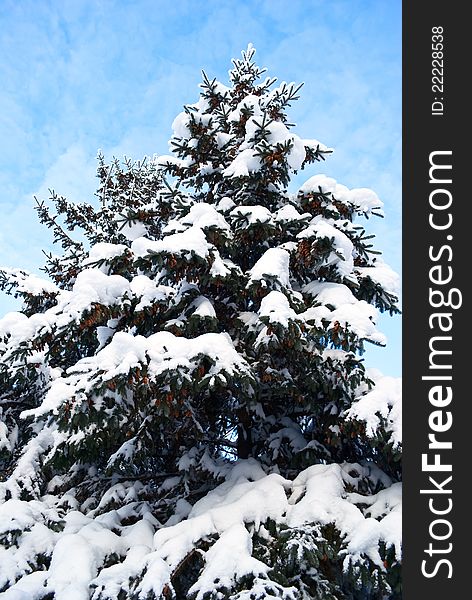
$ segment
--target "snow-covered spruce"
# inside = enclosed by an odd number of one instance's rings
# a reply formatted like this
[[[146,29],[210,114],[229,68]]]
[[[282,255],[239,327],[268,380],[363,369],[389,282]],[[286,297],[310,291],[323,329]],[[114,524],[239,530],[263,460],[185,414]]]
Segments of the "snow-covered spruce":
[[[323,174],[315,174],[295,193],[287,188],[292,174],[326,158],[332,150],[316,140],[301,138],[289,123],[286,110],[297,99],[300,86],[264,79],[250,45],[230,71],[229,87],[204,75],[199,99],[175,118],[169,154],[143,162],[108,165],[99,157],[97,202],[77,206],[55,194],[51,198],[54,211],[41,201],[38,205],[39,219],[53,231],[59,254],[48,256],[45,280],[17,269],[0,270],[0,287],[24,300],[22,310],[0,319],[0,587],[4,600],[247,599],[379,599],[400,598],[401,526],[401,406],[399,381],[364,369],[361,357],[365,343],[385,344],[385,337],[375,328],[379,311],[396,312],[398,278],[378,256],[358,218],[382,213],[382,203],[370,189],[349,189]]]

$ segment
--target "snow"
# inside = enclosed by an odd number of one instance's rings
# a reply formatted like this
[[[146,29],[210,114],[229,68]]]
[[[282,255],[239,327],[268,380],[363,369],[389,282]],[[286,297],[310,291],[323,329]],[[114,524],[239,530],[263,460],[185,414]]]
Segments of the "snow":
[[[322,358],[324,362],[328,361],[332,363],[338,363],[341,365],[348,360],[351,355],[342,350],[330,348],[328,347],[323,350],[321,354]]]
[[[224,278],[229,276],[234,271],[241,273],[241,269],[237,266],[231,260],[227,259],[222,259],[218,251],[214,251],[214,260],[211,267],[210,272],[211,277],[220,277]]]
[[[251,460],[239,470],[238,465],[233,469],[229,480],[210,492],[201,500],[195,504],[187,520],[172,526],[158,530],[154,537],[155,553],[150,556],[150,570],[145,574],[140,589],[143,596],[153,589],[157,596],[162,592],[162,578],[156,579],[156,573],[163,563],[175,568],[190,551],[198,540],[218,533],[220,539],[224,534],[223,540],[231,540],[238,544],[234,549],[238,554],[238,563],[242,566],[257,565],[258,569],[263,568],[250,556],[250,548],[245,537],[241,536],[241,527],[245,523],[254,523],[257,528],[269,518],[277,518],[286,502],[285,486],[291,483],[276,474],[265,476],[257,463]],[[212,561],[217,561],[225,569],[227,576],[232,577],[231,570],[235,562],[228,563],[232,554],[224,551],[221,543],[213,553]],[[199,578],[195,586],[202,594],[208,579],[208,571],[203,571],[203,582]]]
[[[290,321],[294,321],[299,317],[291,307],[287,298],[281,291],[272,291],[262,299],[259,311],[259,316],[262,322],[272,325],[276,324],[288,329]],[[268,344],[273,339],[278,342],[277,334],[269,332],[269,326],[265,325],[259,333],[254,343],[255,348],[259,348],[259,346]]]
[[[128,241],[133,241],[139,237],[147,236],[148,230],[144,223],[138,222],[126,221],[120,228],[120,232],[125,236]]]
[[[304,286],[303,291],[313,296],[317,306],[311,307],[304,312],[299,314],[299,318],[302,318],[309,322],[313,322],[319,327],[323,327],[323,321],[328,323],[328,329],[338,326],[348,328],[350,332],[354,333],[361,339],[365,339],[377,344],[386,344],[386,337],[375,328],[380,314],[376,308],[365,301],[356,299],[347,286],[330,282],[321,282],[315,281]]]
[[[297,136],[293,134],[291,139],[292,143],[292,147],[287,155],[287,162],[290,168],[295,172],[301,169],[303,163],[306,157],[306,151],[305,146],[302,140]]]
[[[328,147],[317,139],[308,139],[304,138],[303,141],[304,145],[315,150],[318,149],[323,152],[328,152],[332,153],[333,152],[333,148]]]
[[[166,370],[172,370],[181,364],[186,366],[194,362],[196,358],[203,355],[212,359],[214,362],[208,374],[213,375],[223,371],[234,376],[239,372],[250,374],[250,369],[246,362],[235,349],[229,335],[225,333],[207,333],[192,339],[174,336],[168,332],[158,332],[148,338],[148,354],[150,361],[148,368],[151,376],[156,377]]]
[[[9,500],[5,504],[7,509],[2,515],[5,519],[4,531],[2,536],[4,540],[13,534],[19,533],[18,527],[22,528],[22,532],[16,540],[18,545],[14,555],[7,549],[0,545],[0,589],[6,586],[7,582],[11,582],[27,573],[36,562],[38,555],[51,556],[55,545],[59,539],[59,534],[46,526],[45,522],[52,523],[58,520],[57,512],[38,501],[24,502],[21,506],[18,501]],[[28,591],[24,589],[35,583],[35,577],[25,580],[22,585],[18,586],[17,590]],[[29,511],[33,518],[25,521],[20,517]]]
[[[275,215],[275,221],[280,222],[300,221],[310,217],[310,213],[300,214],[294,206],[290,204],[285,204],[282,208],[278,209]]]
[[[355,504],[356,500],[360,504],[374,502],[369,496],[357,494],[354,498],[344,498],[344,487],[346,482],[350,483],[348,473],[353,469],[360,473],[366,469],[356,465],[332,465],[315,465],[302,472],[293,482],[294,492],[289,502],[297,501],[287,518],[288,525],[300,527],[309,522],[324,524],[334,523],[345,537],[346,548],[340,553],[346,555],[345,567],[352,561],[360,559],[361,555],[366,555],[376,564],[382,568],[383,564],[378,551],[379,541],[387,541],[387,546],[393,545],[399,559],[400,548],[397,543],[401,530],[401,519],[390,519],[390,509],[400,514],[401,505],[398,501],[392,506],[386,508],[387,514],[379,521],[371,517],[366,517]],[[384,536],[384,519],[388,519],[386,529],[395,534],[393,538]],[[394,489],[397,500],[401,484]]]
[[[179,222],[183,224],[197,227],[203,230],[203,229],[213,227],[219,230],[230,231],[230,226],[225,219],[214,206],[206,203],[198,203],[192,205],[188,214],[181,218]]]
[[[258,312],[260,317],[267,317],[270,324],[271,323],[278,323],[285,327],[288,327],[289,321],[297,319],[297,315],[291,307],[287,298],[282,292],[276,291],[272,291],[262,299],[260,308]]]
[[[94,552],[94,548],[89,544],[87,539],[77,534],[65,534],[57,543],[52,559],[48,577],[50,586],[55,590],[55,600],[89,600],[89,583],[96,575],[99,564]]]
[[[365,478],[377,478],[375,468],[352,464],[313,465],[301,472],[291,481],[275,473],[267,475],[256,460],[239,460],[228,471],[224,482],[208,493],[192,507],[185,501],[181,520],[160,526],[148,511],[133,525],[122,525],[127,513],[125,509],[113,510],[95,517],[72,510],[64,517],[63,531],[55,532],[47,527],[48,520],[57,521],[60,517],[51,509],[45,509],[46,502],[9,500],[4,504],[1,522],[6,532],[18,527],[28,530],[21,545],[0,552],[2,577],[19,578],[5,597],[15,599],[41,598],[39,591],[49,590],[60,600],[88,600],[94,588],[101,598],[116,599],[119,589],[129,590],[130,582],[146,570],[138,590],[141,598],[153,591],[159,598],[177,567],[199,541],[209,540],[209,548],[202,553],[204,567],[191,589],[198,599],[203,599],[207,593],[228,586],[245,575],[254,575],[261,586],[266,582],[270,566],[253,556],[252,537],[254,531],[267,536],[263,525],[270,519],[280,526],[301,529],[307,526],[334,525],[340,533],[342,541],[340,555],[344,557],[344,567],[369,557],[380,569],[384,568],[379,553],[379,544],[383,542],[394,550],[397,560],[401,558],[401,483],[391,483],[384,477],[387,487],[372,495],[359,492],[366,487],[359,483]],[[21,571],[21,561],[27,562],[36,553],[44,553],[52,557],[49,569],[28,575],[29,569]],[[128,493],[124,485],[119,484],[110,490],[109,498],[116,494],[122,497]],[[119,561],[105,568],[105,561],[112,555]]]
[[[130,285],[126,279],[118,275],[107,275],[99,269],[92,268],[81,271],[78,275],[71,291],[61,290],[56,299],[57,305],[43,313],[36,313],[29,318],[21,313],[10,313],[0,320],[0,336],[10,335],[9,344],[12,347],[34,337],[41,331],[51,331],[53,327],[61,328],[75,320],[79,320],[83,312],[90,309],[94,303],[97,304],[110,305],[118,302],[126,293],[130,293]]]
[[[97,514],[99,515],[98,519],[105,524],[107,517],[107,513],[101,514],[104,509],[108,506],[115,506],[119,504],[124,504],[124,506],[116,511],[110,511],[109,516],[113,517],[113,521],[110,525],[114,526],[114,521],[120,513],[126,514],[126,505],[134,502],[139,499],[139,493],[145,486],[139,481],[134,481],[130,482],[126,482],[113,485],[105,491],[96,509],[90,511],[89,516],[93,517]],[[145,513],[146,519],[151,516],[147,513]],[[81,518],[81,514],[77,512],[76,515]]]
[[[359,555],[363,552],[367,542],[372,540],[372,535],[375,531],[380,541],[387,541],[390,545],[394,547],[396,556],[401,556],[402,552],[402,540],[401,536],[402,524],[402,486],[401,482],[397,482],[373,495],[369,497],[366,497],[356,493],[351,493],[347,495],[349,501],[363,505],[368,505],[362,510],[365,516],[381,520],[376,521],[379,526],[370,527],[370,532],[366,526],[366,537],[363,539],[358,535],[357,539],[351,538],[349,546],[351,551]],[[366,519],[367,524],[372,525],[372,521]]]
[[[56,426],[44,426],[25,446],[19,458],[13,471],[7,480],[0,482],[0,503],[5,501],[10,496],[13,501],[26,492],[34,496],[39,496],[40,484],[37,477],[38,466],[42,463],[46,454],[56,448],[65,438],[64,432],[58,432]],[[40,510],[36,504],[31,507],[36,511]],[[11,518],[16,518],[16,514],[11,514]],[[10,509],[5,509],[7,513]]]
[[[183,111],[177,115],[174,120],[172,124],[172,130],[175,137],[180,138],[185,138],[190,137],[190,131],[188,127],[189,119],[189,114]]]
[[[10,281],[16,283],[16,291],[20,293],[29,294],[36,296],[38,296],[44,293],[53,294],[58,293],[59,288],[52,282],[30,273],[21,269],[11,269],[2,267],[0,270],[7,276]]]
[[[148,256],[149,252],[158,253],[166,253],[184,256],[188,258],[194,253],[202,258],[206,258],[209,254],[210,246],[206,239],[204,232],[198,226],[193,226],[182,232],[165,236],[162,240],[150,240],[144,237],[134,240],[131,246],[132,251],[136,257]]]
[[[209,299],[204,296],[200,296],[192,302],[189,308],[194,309],[191,316],[196,316],[202,318],[208,317],[211,318],[216,318],[216,313],[212,303]]]
[[[289,288],[290,286],[290,273],[289,269],[290,261],[290,255],[286,250],[278,248],[269,248],[255,264],[249,272],[251,282],[262,280],[267,276],[271,276],[276,278],[282,286]]]
[[[70,315],[75,314],[78,319],[85,309],[89,309],[93,303],[108,305],[116,303],[118,299],[123,297],[125,293],[130,291],[130,285],[127,279],[119,275],[107,275],[98,269],[85,269],[78,274],[71,293],[66,302],[62,306],[62,312],[66,312]]]
[[[200,175],[209,175],[214,173],[219,172],[219,168],[217,168],[213,167],[211,162],[207,162],[199,166],[199,171]]]
[[[400,276],[387,265],[381,258],[376,258],[375,265],[366,267],[356,267],[355,272],[359,274],[361,278],[368,277],[373,281],[378,284],[386,291],[394,295],[399,295],[401,284]]]
[[[372,390],[358,397],[346,413],[346,418],[349,420],[354,419],[365,422],[366,428],[366,434],[371,437],[375,437],[377,431],[381,423],[381,418],[385,419],[386,423],[386,431],[390,433],[390,439],[394,447],[399,446],[402,442],[402,383],[401,378],[397,378],[386,376],[378,375],[374,377],[375,385]],[[368,375],[372,376],[372,372],[368,371]]]
[[[376,324],[379,315],[377,309],[365,301],[361,300],[354,305],[350,304],[346,304],[334,310],[330,315],[330,329],[337,321],[342,327],[347,327],[360,338],[369,340],[369,341],[384,345],[386,344],[386,337],[376,329]]]
[[[241,118],[244,109],[252,109],[254,113],[252,119],[250,118],[246,124],[246,127],[250,127],[249,135],[250,136],[246,135],[246,139],[251,136],[255,130],[254,117],[262,117],[262,111],[260,107],[260,97],[253,94],[247,94],[239,103],[234,110],[229,113],[228,118],[229,121],[238,122]]]
[[[218,203],[216,207],[218,211],[226,212],[231,210],[235,205],[235,202],[230,198],[226,196],[225,195]]]
[[[16,583],[10,587],[3,593],[1,595],[3,600],[41,600],[51,591],[49,587],[46,583],[47,577],[47,573],[43,571],[36,571],[23,577]]]
[[[67,326],[72,322],[78,322],[85,311],[92,309],[93,305],[101,305],[108,306],[128,303],[134,297],[140,300],[137,305],[137,310],[141,310],[153,302],[160,301],[166,301],[172,297],[175,292],[172,288],[162,285],[158,285],[146,276],[140,274],[130,281],[119,275],[108,275],[96,268],[88,268],[79,273],[71,291],[61,289],[56,298],[56,305],[43,313],[37,313],[28,318],[24,313],[14,312],[8,313],[0,321],[0,348],[5,353],[4,360],[8,357],[7,351],[14,350],[17,345],[29,340],[40,334]]]
[[[268,566],[252,557],[252,545],[247,526],[252,525],[256,531],[269,519],[292,528],[301,528],[310,524],[325,525],[333,523],[340,532],[343,539],[341,554],[345,556],[344,567],[366,555],[383,570],[383,564],[379,554],[379,543],[384,540],[388,548],[392,545],[399,560],[401,550],[399,542],[401,531],[401,484],[397,484],[373,496],[356,493],[346,494],[346,485],[357,487],[358,479],[351,473],[356,472],[359,477],[369,476],[369,469],[355,464],[314,465],[303,471],[292,481],[275,474],[264,475],[256,461],[250,459],[236,463],[227,480],[195,504],[185,521],[158,530],[154,537],[154,551],[148,558],[147,571],[140,586],[142,596],[152,591],[157,595],[161,594],[169,574],[195,546],[196,542],[217,535],[218,539],[205,554],[205,567],[191,590],[198,593],[197,598],[203,598],[205,593],[214,589],[216,578],[220,579],[223,585],[248,572],[264,576]],[[356,504],[369,506],[362,510]]]
[[[247,177],[251,173],[259,171],[262,165],[259,157],[258,157],[253,149],[248,148],[238,153],[229,166],[224,169],[223,174],[226,177]]]
[[[232,141],[233,137],[231,134],[229,134],[222,132],[217,132],[216,136],[216,140],[217,144],[220,149],[228,144],[228,143]]]
[[[67,371],[69,376],[53,381],[40,406],[23,412],[21,417],[34,416],[38,417],[51,412],[56,413],[60,406],[74,396],[81,398],[86,394],[91,394],[97,383],[109,381],[116,377],[128,374],[131,369],[146,365],[150,379],[156,379],[166,372],[181,369],[191,373],[197,368],[197,359],[201,356],[208,356],[214,363],[209,371],[209,376],[216,376],[223,372],[233,376],[239,373],[251,374],[249,366],[235,349],[228,334],[224,333],[207,333],[192,339],[177,337],[167,331],[160,331],[146,338],[139,335],[134,336],[125,332],[116,332],[109,344],[93,356],[83,358]],[[87,380],[81,375],[87,373]]]
[[[140,311],[156,302],[167,302],[175,295],[175,291],[172,287],[158,284],[155,281],[144,275],[135,276],[130,283],[130,290],[134,296],[141,299],[137,305],[135,310]]]
[[[283,439],[289,440],[291,449],[295,452],[299,452],[310,447],[316,447],[317,444],[321,446],[322,445],[313,440],[307,444],[305,438],[301,432],[300,426],[289,418],[285,416],[281,421],[281,425],[285,425],[283,427],[269,436],[269,447],[271,450],[274,461],[279,455],[279,450]]]
[[[283,144],[287,142],[291,142],[291,147],[286,157],[288,165],[293,171],[297,171],[301,168],[302,164],[306,157],[306,153],[304,141],[298,135],[291,133],[283,122],[279,121],[273,121],[266,127],[269,131],[268,140],[272,145]]]
[[[127,247],[120,244],[116,244],[101,242],[93,245],[88,254],[88,258],[82,263],[85,265],[96,263],[100,261],[109,261],[118,256],[122,255],[127,251]]]
[[[323,282],[316,280],[304,285],[301,291],[314,297],[317,303],[324,305],[331,305],[334,309],[345,304],[356,304],[357,300],[349,288],[345,285],[332,282]]]
[[[341,276],[350,277],[354,267],[353,256],[354,247],[349,237],[327,220],[323,219],[320,215],[313,219],[309,226],[297,235],[297,239],[314,238],[322,239],[327,238],[333,241],[333,250],[326,260],[326,264],[331,265],[336,265],[338,271]]]
[[[254,312],[248,311],[243,311],[238,314],[238,319],[249,329],[254,330],[258,324],[259,318],[258,314]]]
[[[266,116],[272,101],[279,92],[286,95],[292,84],[283,83],[266,95],[260,96],[253,94],[249,94],[240,101],[236,108],[231,111],[228,117],[230,121],[239,122],[245,109],[251,111],[252,115],[245,123],[245,134],[244,143],[239,147],[241,151],[226,170],[224,174],[229,176],[248,175],[250,172],[260,170],[260,162],[254,162],[254,143],[255,135],[263,121],[266,132],[266,142],[271,145],[274,149],[279,145],[290,143],[290,148],[286,155],[286,160],[290,169],[295,172],[299,170],[306,157],[306,147],[328,151],[329,149],[317,140],[305,140],[289,130],[282,120],[267,120]]]
[[[248,225],[252,225],[260,223],[268,223],[272,221],[272,215],[270,211],[266,208],[262,206],[258,205],[252,206],[238,206],[231,211],[230,216],[235,217],[245,217],[248,223]]]
[[[104,371],[105,380],[111,379],[117,375],[122,374],[127,374],[131,368],[137,367],[146,360],[147,338],[140,336],[134,336],[125,332],[117,332],[109,344],[102,350],[94,356],[83,358],[67,371],[73,373],[93,372],[96,368]],[[57,382],[56,388],[65,384],[66,379]]]
[[[121,590],[129,591],[130,582],[141,572],[144,561],[150,550],[149,546],[142,544],[136,544],[129,549],[123,562],[103,568],[97,576],[89,584],[97,589],[96,594],[100,593],[100,596],[93,596],[93,598],[99,597],[114,600],[117,598]]]
[[[16,499],[10,499],[0,505],[0,534],[4,534],[9,531],[31,529],[36,522],[44,517],[44,508],[41,502],[28,502]]]
[[[0,450],[6,450],[7,452],[11,452],[14,445],[10,437],[10,433],[6,425],[1,419],[3,415],[3,411],[4,410],[0,409]]]
[[[219,81],[217,80],[216,79],[213,83],[214,89],[216,93],[221,95],[224,96],[230,92],[232,88],[230,88]]]
[[[130,284],[124,277],[117,275],[107,275],[99,269],[90,268],[82,270],[78,275],[71,291],[61,290],[56,299],[57,305],[43,313],[37,313],[28,318],[20,313],[9,313],[4,319],[0,320],[0,335],[10,335],[9,344],[11,348],[42,333],[67,326],[72,321],[79,321],[84,311],[91,309],[94,304],[110,305],[119,303],[127,295],[131,295]]]
[[[116,598],[121,586],[127,583],[128,577],[138,575],[142,568],[142,561],[151,549],[155,521],[150,515],[129,526],[120,526],[117,516],[108,515],[94,519],[72,510],[65,518],[64,529],[60,534],[50,530],[42,523],[36,523],[26,536],[16,556],[33,543],[33,533],[37,541],[36,553],[52,556],[50,565],[47,571],[40,571],[24,577],[10,589],[16,592],[25,592],[25,596],[11,594],[5,597],[30,599],[44,596],[37,591],[54,591],[54,597],[60,600],[90,600],[90,586],[99,588],[104,592],[117,594],[102,597]],[[103,569],[97,574],[106,559],[113,555],[126,556],[123,562]],[[111,531],[111,527],[120,530],[121,536]],[[37,532],[47,537],[41,541]]]
[[[330,315],[331,325],[332,328],[333,323],[339,322],[342,327],[347,327],[361,339],[366,339],[373,342],[384,345],[386,344],[386,337],[376,329],[376,325],[379,315],[378,310],[365,301],[361,300],[354,305],[346,304],[334,310]]]
[[[370,214],[373,210],[378,209],[376,213],[381,214],[380,210],[384,205],[375,192],[367,188],[358,188],[350,189],[343,185],[338,183],[334,178],[321,174],[317,174],[306,181],[300,188],[300,192],[306,194],[313,192],[318,194],[320,190],[325,194],[331,193],[333,198],[347,205],[352,205],[357,212],[365,214]]]
[[[218,582],[218,587],[225,587],[230,589],[235,582],[246,575],[254,574],[259,575],[265,575],[269,570],[268,566],[252,556],[252,543],[251,536],[243,523],[235,523],[221,534],[219,538],[205,554],[205,567],[198,580],[189,590],[189,594],[196,593],[195,600],[203,600],[206,596],[208,591]]]
[[[8,312],[0,321],[0,340],[8,338],[14,342],[28,336],[29,332],[33,330],[30,326],[30,321],[27,316],[19,312]]]

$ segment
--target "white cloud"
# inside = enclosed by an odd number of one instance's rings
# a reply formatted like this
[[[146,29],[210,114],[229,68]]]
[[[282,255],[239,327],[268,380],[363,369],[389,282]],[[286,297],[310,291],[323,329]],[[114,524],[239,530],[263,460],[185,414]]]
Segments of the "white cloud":
[[[91,202],[96,188],[96,152],[92,155],[81,145],[77,143],[70,146],[61,154],[57,157],[53,164],[50,165],[45,172],[43,180],[34,195],[41,199],[49,197],[49,189],[53,189],[57,194],[67,197],[70,201],[79,202]]]

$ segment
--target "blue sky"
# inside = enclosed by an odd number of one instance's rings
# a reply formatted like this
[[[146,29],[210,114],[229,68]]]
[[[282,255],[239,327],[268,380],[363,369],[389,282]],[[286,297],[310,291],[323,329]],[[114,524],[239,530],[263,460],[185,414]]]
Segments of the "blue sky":
[[[41,248],[51,248],[50,234],[37,223],[32,196],[47,197],[49,188],[78,201],[91,200],[95,187],[95,157],[99,148],[109,157],[126,155],[137,159],[147,155],[166,153],[172,120],[184,104],[197,101],[201,68],[225,83],[231,59],[251,42],[256,46],[258,62],[281,80],[305,82],[300,100],[292,106],[291,117],[300,136],[318,139],[336,150],[328,161],[297,178],[295,184],[320,171],[351,187],[372,187],[385,203],[386,219],[369,222],[386,261],[400,273],[401,263],[401,0],[208,0],[199,2],[183,0],[0,0],[0,265],[20,267],[36,272],[41,265]],[[366,355],[366,364],[393,375],[401,374],[401,319],[382,316],[381,327],[390,340],[386,349],[371,348]],[[0,316],[15,306],[10,299],[0,293]]]

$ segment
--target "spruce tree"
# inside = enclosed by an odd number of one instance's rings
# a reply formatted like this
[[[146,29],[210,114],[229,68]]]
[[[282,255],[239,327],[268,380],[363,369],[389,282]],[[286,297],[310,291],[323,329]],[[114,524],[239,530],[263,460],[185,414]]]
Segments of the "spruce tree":
[[[0,286],[23,299],[23,308],[0,319],[0,447],[3,475],[0,485],[0,587],[33,598],[120,600],[125,598],[254,599],[379,599],[400,597],[401,417],[399,381],[365,369],[362,358],[365,343],[386,343],[376,326],[379,311],[397,312],[396,276],[381,259],[359,218],[382,215],[382,203],[371,189],[350,189],[318,172],[295,192],[289,191],[291,176],[313,164],[317,171],[333,150],[314,139],[301,139],[286,115],[302,86],[267,78],[255,62],[251,44],[229,73],[229,87],[203,74],[199,101],[185,106],[172,125],[171,155],[122,164],[99,157],[97,200],[81,206],[53,193],[50,203],[37,202],[40,221],[52,229],[60,255],[46,254],[46,280],[19,270],[0,270]]]

